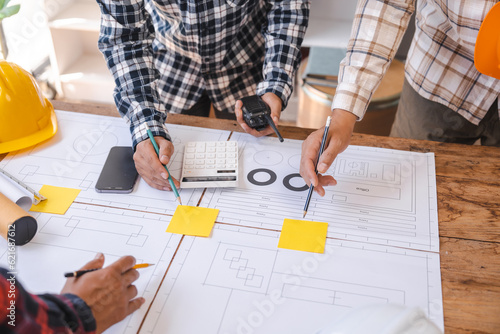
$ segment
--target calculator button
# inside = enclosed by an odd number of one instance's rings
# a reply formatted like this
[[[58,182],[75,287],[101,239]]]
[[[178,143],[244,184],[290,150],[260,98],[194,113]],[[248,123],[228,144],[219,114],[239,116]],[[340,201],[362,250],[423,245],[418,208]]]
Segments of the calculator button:
[[[197,159],[196,161],[196,165],[203,165],[205,163],[204,160],[200,159]]]
[[[197,146],[196,148],[196,152],[199,153],[204,153],[205,151],[205,147],[203,146]]]
[[[194,153],[196,151],[195,148],[191,148],[189,146],[186,150],[187,153]]]
[[[210,164],[205,166],[207,167],[205,168],[210,169],[215,169],[216,166],[214,164]]]
[[[206,145],[208,147],[215,147],[216,146],[216,142],[207,142]]]
[[[214,147],[208,147],[206,151],[209,153],[214,153],[216,152],[216,148]]]
[[[233,141],[228,141],[227,144],[227,146],[236,146],[237,142]]]
[[[207,164],[211,165],[215,164],[215,159],[207,159],[206,162]]]
[[[236,159],[226,159],[225,162],[226,160],[226,164],[236,164]]]
[[[227,158],[236,158],[236,153],[228,153],[226,154]]]
[[[191,153],[187,153],[186,155],[186,159],[194,159],[195,158],[195,154]]]
[[[227,167],[231,169],[235,169],[236,167],[236,165],[234,164],[228,164]]]
[[[194,160],[187,160],[185,161],[186,165],[193,165],[194,164]]]
[[[206,167],[203,165],[196,165],[196,169],[203,169]]]
[[[197,153],[196,156],[197,159],[205,159],[205,154],[201,153]]]
[[[208,159],[214,159],[216,158],[216,154],[214,153],[207,153],[206,156]]]
[[[220,147],[225,147],[226,146],[226,142],[217,142],[217,146]]]
[[[217,158],[226,158],[226,154],[224,153],[217,153]]]
[[[217,163],[218,165],[222,165],[225,164],[225,159],[217,159]]]
[[[236,152],[236,147],[228,147],[226,148],[227,152]]]
[[[224,153],[226,152],[226,148],[224,147],[217,147],[217,153]]]
[[[189,147],[195,147],[196,145],[196,143],[194,142],[190,142],[186,145]]]

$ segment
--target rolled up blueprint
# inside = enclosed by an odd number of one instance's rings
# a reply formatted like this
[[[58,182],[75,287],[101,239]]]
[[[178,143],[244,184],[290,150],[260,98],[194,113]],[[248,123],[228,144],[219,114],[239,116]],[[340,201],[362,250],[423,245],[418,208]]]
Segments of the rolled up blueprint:
[[[32,207],[34,197],[33,194],[26,189],[20,186],[10,178],[6,175],[0,172],[0,192],[4,194],[6,197],[26,211],[27,211]]]
[[[17,245],[23,245],[29,242],[34,236],[37,230],[37,224],[36,220],[18,205],[5,196],[4,194],[0,192],[0,234],[7,240],[9,244],[13,242]]]

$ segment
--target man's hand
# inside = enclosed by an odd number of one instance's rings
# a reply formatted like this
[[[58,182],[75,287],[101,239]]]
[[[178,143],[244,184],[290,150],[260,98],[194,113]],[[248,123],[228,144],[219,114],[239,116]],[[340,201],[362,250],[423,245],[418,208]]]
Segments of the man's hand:
[[[332,113],[332,119],[324,150],[319,160],[317,168],[318,176],[315,172],[315,166],[320,148],[324,131],[324,127],[310,134],[307,139],[303,142],[300,166],[300,174],[304,180],[308,185],[313,184],[316,192],[323,197],[325,193],[324,186],[332,186],[337,184],[336,180],[331,175],[320,175],[326,172],[333,162],[337,155],[345,150],[349,144],[357,117],[353,114],[347,111],[339,109],[335,109]]]
[[[135,298],[137,295],[137,288],[132,284],[139,276],[138,271],[132,268],[135,264],[135,258],[131,256],[126,256],[121,258],[109,266],[99,270],[87,273],[77,278],[68,278],[61,292],[62,294],[67,293],[76,295],[83,299],[90,308],[96,321],[97,329],[97,333],[101,333],[114,324],[122,320],[127,316],[135,311],[145,302],[144,298]],[[104,255],[99,253],[96,258],[83,266],[80,270],[102,268],[104,263]]]
[[[168,173],[163,166],[168,164],[174,151],[174,147],[172,143],[163,137],[156,136],[155,139],[158,145],[160,154],[159,153],[160,159],[159,160],[151,141],[148,139],[137,144],[135,153],[133,157],[135,162],[136,169],[143,179],[152,187],[161,190],[172,190],[168,181]],[[178,189],[181,184],[173,177],[174,183]]]
[[[256,137],[265,136],[274,133],[273,129],[269,126],[262,130],[263,131],[258,131],[249,127],[245,122],[243,118],[243,112],[242,110],[243,104],[239,99],[235,106],[235,112],[237,120],[241,127],[248,133]],[[273,93],[267,93],[261,96],[262,100],[268,104],[271,110],[271,117],[277,127],[281,113],[282,105],[282,101],[278,96]]]

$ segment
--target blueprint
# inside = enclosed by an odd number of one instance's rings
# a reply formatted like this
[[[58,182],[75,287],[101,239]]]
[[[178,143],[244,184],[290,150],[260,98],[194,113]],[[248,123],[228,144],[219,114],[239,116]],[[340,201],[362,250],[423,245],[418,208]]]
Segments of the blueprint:
[[[58,111],[57,116],[59,128],[55,138],[26,150],[10,154],[0,162],[0,167],[36,190],[40,189],[43,184],[81,189],[76,201],[106,206],[166,214],[173,214],[178,203],[173,193],[152,189],[141,178],[132,193],[122,195],[99,193],[95,192],[95,185],[110,148],[114,146],[132,146],[129,127],[121,118],[100,116]],[[227,131],[172,125],[168,126],[175,150],[168,167],[174,177],[180,178],[185,142],[200,140],[211,141],[226,140],[231,132]],[[180,195],[184,203],[191,202],[197,203],[198,199],[192,197],[194,193],[192,189],[180,189]]]
[[[357,242],[328,239],[324,254],[315,254],[281,249],[277,249],[279,232],[217,224],[211,238],[185,237],[158,293],[140,333],[161,333],[165,334],[202,333],[232,334],[237,333],[314,333],[355,307],[368,305],[393,303],[413,307],[420,307],[440,328],[444,328],[443,321],[439,254]]]
[[[141,269],[137,286],[139,294],[147,299],[141,309],[110,329],[107,333],[286,333],[312,333],[356,306],[393,303],[421,307],[437,325],[443,328],[435,170],[433,154],[354,146],[339,155],[328,172],[338,180],[338,186],[326,188],[326,196],[313,195],[306,219],[329,223],[325,254],[315,254],[276,248],[284,218],[301,219],[308,188],[298,173],[302,142],[287,139],[282,144],[275,138],[256,138],[242,133],[174,125],[168,126],[176,150],[168,166],[174,177],[180,177],[185,141],[237,140],[239,149],[239,185],[234,188],[179,189],[184,204],[220,209],[212,235],[207,238],[182,236],[165,232],[177,205],[173,193],[153,189],[140,179],[131,194],[104,194],[95,192],[94,187],[110,148],[114,146],[131,145],[128,126],[122,119],[57,111],[59,130],[54,139],[28,149],[10,154],[0,162],[1,167],[37,191],[43,184],[82,189],[74,203],[64,215],[32,213],[38,223],[38,231],[32,242],[16,249],[18,278],[31,293],[59,292],[64,283],[64,273],[78,269],[100,252],[105,253],[107,265],[124,255],[134,255],[138,262],[156,263],[154,267]],[[6,241],[0,239],[0,264],[6,265]]]
[[[433,153],[419,153],[368,147],[350,146],[338,156],[327,173],[334,176],[338,183],[335,187],[326,187],[326,194],[323,198],[313,193],[306,219],[314,221],[329,222],[328,237],[384,245],[389,245],[413,249],[439,251],[435,169]],[[207,189],[202,201],[202,206],[220,209],[218,221],[244,226],[259,227],[280,231],[284,218],[302,219],[304,205],[307,196],[308,188],[298,173],[300,161],[301,141],[287,139],[283,144],[275,138],[254,138],[248,134],[232,134],[231,140],[238,140],[240,173],[238,189],[221,188]]]
[[[132,255],[137,258],[137,263],[155,263],[153,267],[140,269],[140,278],[134,283],[138,289],[138,294],[146,299],[146,304],[138,311],[110,329],[108,333],[135,333],[141,322],[163,278],[165,272],[179,243],[181,236],[164,233],[171,217],[163,215],[142,213],[137,211],[115,209],[76,203],[63,215],[31,213],[38,221],[38,230],[36,236],[27,244],[16,249],[16,264],[17,278],[31,293],[42,293],[46,292],[57,293],[61,290],[65,282],[64,273],[76,270],[95,257],[98,252],[103,252],[106,260],[105,266],[125,255]],[[2,238],[0,242],[1,255],[0,262],[4,267],[6,263],[6,241]]]
[[[64,273],[76,270],[93,258],[97,252],[104,252],[107,265],[124,255],[134,255],[138,262],[155,263],[154,267],[140,269],[141,277],[136,283],[140,296],[146,297],[146,303],[140,310],[106,332],[113,333],[136,333],[159,286],[182,236],[164,233],[178,204],[172,193],[153,189],[140,178],[131,194],[102,194],[95,191],[95,184],[111,146],[131,146],[131,140],[128,125],[120,118],[57,111],[59,129],[54,139],[30,148],[10,154],[0,162],[2,168],[34,189],[39,190],[43,184],[81,189],[80,194],[64,216],[31,212],[38,222],[38,231],[33,240],[16,250],[18,278],[32,293],[59,292],[65,283]],[[180,177],[184,149],[183,144],[189,140],[202,140],[209,141],[226,140],[231,132],[225,131],[170,125],[169,130],[176,150],[168,167],[174,177]],[[196,206],[203,193],[196,189],[181,189],[180,193],[185,204]],[[0,264],[5,265],[7,261],[6,241],[0,238]]]

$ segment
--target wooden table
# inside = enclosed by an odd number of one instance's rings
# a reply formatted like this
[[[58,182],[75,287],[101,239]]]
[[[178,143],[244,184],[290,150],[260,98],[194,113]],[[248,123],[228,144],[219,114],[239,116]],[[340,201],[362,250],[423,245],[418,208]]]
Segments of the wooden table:
[[[500,333],[500,148],[441,143],[435,142],[384,137],[360,134],[354,134],[351,141],[352,145],[374,146],[393,149],[421,152],[435,152],[437,184],[441,271],[444,312],[444,318],[446,333]],[[235,121],[170,114],[167,123],[204,127],[241,132],[243,131]],[[54,101],[55,109],[103,115],[120,116],[114,107],[83,104],[73,104]],[[287,138],[303,140],[314,130],[294,127],[280,127],[281,134]]]

